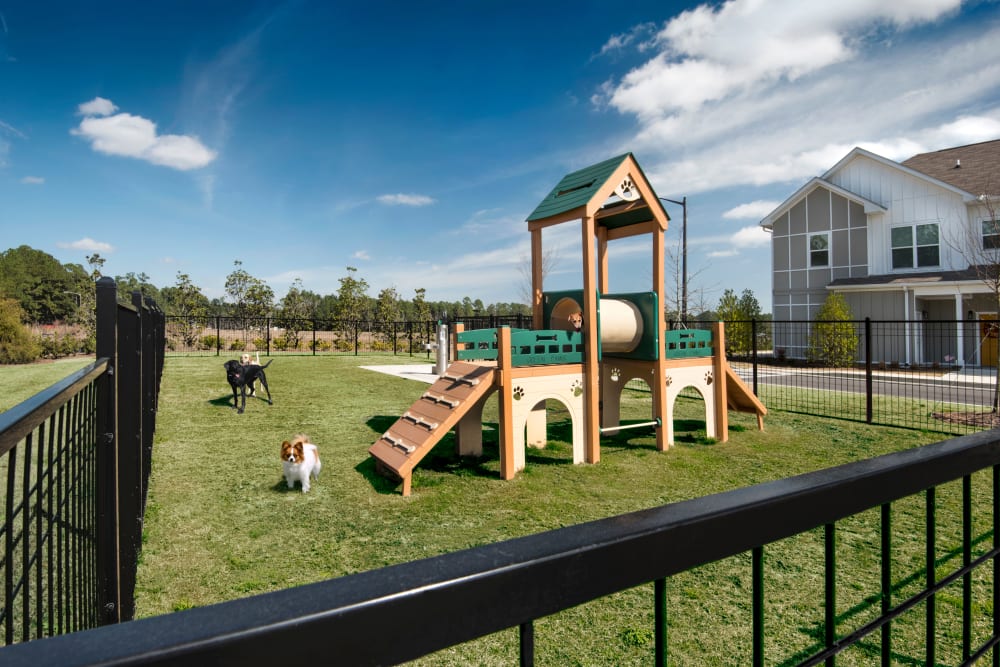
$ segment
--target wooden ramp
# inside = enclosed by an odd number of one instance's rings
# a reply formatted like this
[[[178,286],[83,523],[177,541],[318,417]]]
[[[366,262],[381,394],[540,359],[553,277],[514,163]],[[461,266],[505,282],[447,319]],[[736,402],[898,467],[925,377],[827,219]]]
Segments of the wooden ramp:
[[[493,388],[496,367],[456,361],[450,365],[445,373],[369,448],[369,452],[376,460],[376,469],[381,475],[403,482],[403,496],[409,495],[412,470],[472,407]]]
[[[757,414],[759,428],[763,431],[763,416],[767,414],[767,409],[759,399],[732,368],[727,362],[723,362],[725,370],[727,407],[736,411]]]

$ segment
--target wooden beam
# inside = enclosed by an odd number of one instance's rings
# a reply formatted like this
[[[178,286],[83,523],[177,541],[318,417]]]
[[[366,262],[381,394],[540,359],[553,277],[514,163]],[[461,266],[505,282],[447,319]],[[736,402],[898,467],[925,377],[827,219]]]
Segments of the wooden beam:
[[[725,370],[725,340],[724,325],[721,321],[712,326],[712,344],[714,349],[713,368],[716,404],[715,403],[717,439],[720,442],[728,442],[728,408],[727,385]]]
[[[593,216],[586,216],[582,222],[582,241],[584,321],[583,329],[585,344],[585,387],[584,405],[585,409],[584,436],[585,461],[589,463],[598,463],[600,459],[599,389],[600,371],[598,357],[599,335],[597,317],[597,282],[594,246],[595,240],[595,222]]]
[[[608,228],[597,226],[598,249],[597,253],[599,294],[607,294],[609,290],[608,260]]]
[[[584,208],[583,206],[549,217],[527,222],[529,226],[529,231],[533,231],[536,229],[541,229],[558,224],[581,219],[584,215]]]
[[[512,367],[511,342],[511,332],[509,327],[502,327],[497,329],[498,359],[498,370],[497,375],[499,399],[499,438],[500,470],[501,478],[505,480],[513,479],[516,472],[515,468],[513,422],[513,386],[511,374]]]
[[[533,329],[540,330],[544,328],[542,295],[543,289],[543,268],[542,228],[531,229],[531,253],[532,269],[531,273],[532,289],[532,303]]]
[[[615,240],[632,237],[639,235],[652,233],[657,230],[662,231],[659,226],[654,220],[625,227],[615,228],[607,230],[609,240]]]
[[[658,228],[652,233],[653,256],[653,279],[652,290],[657,294],[657,328],[658,338],[656,359],[654,363],[654,371],[655,379],[652,383],[652,394],[655,416],[659,418],[661,424],[656,431],[656,444],[658,451],[666,451],[669,446],[667,439],[667,426],[664,422],[667,418],[667,394],[665,385],[666,367],[665,339],[666,327],[666,321],[664,309],[663,295],[665,272],[665,235],[663,230]]]

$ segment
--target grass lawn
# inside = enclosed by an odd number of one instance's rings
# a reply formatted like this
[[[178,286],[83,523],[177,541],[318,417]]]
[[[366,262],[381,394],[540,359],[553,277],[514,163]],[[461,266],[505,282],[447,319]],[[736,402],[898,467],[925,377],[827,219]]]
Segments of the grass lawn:
[[[0,394],[0,412],[5,411],[80,369],[94,362],[94,356],[76,356],[52,361],[47,360],[32,364],[18,365],[0,365],[0,381],[4,389]]]
[[[753,415],[730,413],[730,441],[720,444],[705,439],[704,402],[681,398],[674,413],[677,446],[658,454],[652,433],[637,428],[603,440],[599,465],[573,465],[565,412],[550,411],[549,446],[527,452],[527,466],[512,482],[499,479],[495,396],[484,413],[484,456],[476,461],[456,458],[449,435],[415,470],[411,498],[375,474],[367,449],[423,391],[427,385],[361,369],[359,365],[406,363],[407,357],[278,357],[267,372],[275,405],[251,398],[243,415],[236,414],[219,357],[167,357],[162,385],[143,552],[138,575],[137,610],[144,617],[299,585],[762,482],[940,440],[940,435],[772,411],[760,433]],[[671,665],[729,665],[750,663],[750,555],[744,554],[676,576],[668,582],[669,649]],[[536,662],[541,665],[646,665],[653,660],[653,586],[649,584],[536,621]],[[782,664],[822,643],[823,633],[823,549],[821,529],[765,548],[767,664]],[[874,510],[838,524],[838,632],[849,632],[879,614],[878,512]],[[893,505],[893,574],[900,596],[911,594],[922,584],[924,500],[915,498]],[[285,488],[278,453],[280,442],[299,432],[308,433],[320,449],[324,472],[308,494]],[[516,664],[518,648],[516,628],[418,660],[418,665]],[[960,532],[960,483],[938,489],[938,554],[942,567],[954,567]],[[961,585],[937,596],[940,662],[959,663]],[[923,662],[923,604],[894,623],[894,652],[899,663]],[[974,641],[992,621],[988,576],[975,575]],[[650,412],[649,392],[627,391],[622,404],[623,420],[647,420]],[[879,651],[877,636],[838,657],[838,665],[872,665]],[[974,517],[974,536],[988,538],[992,517],[985,506]],[[972,481],[978,498],[990,498],[990,479],[977,475]],[[976,544],[980,553],[988,548],[985,538]]]

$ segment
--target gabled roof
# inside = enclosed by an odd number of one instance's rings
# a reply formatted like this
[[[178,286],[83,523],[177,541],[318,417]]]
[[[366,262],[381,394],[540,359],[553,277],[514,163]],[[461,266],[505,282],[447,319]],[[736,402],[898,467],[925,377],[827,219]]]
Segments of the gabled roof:
[[[1000,194],[1000,139],[920,154],[905,160],[901,164],[958,188],[974,196]]]
[[[554,216],[585,205],[618,167],[632,153],[627,153],[565,175],[548,195],[543,199],[526,220],[531,221]]]
[[[884,157],[862,148],[856,147],[823,175],[823,179],[829,179],[849,163],[858,157],[862,156],[879,163],[887,167],[904,173],[960,195],[967,201],[974,199],[972,194],[954,185],[906,165]]]
[[[669,217],[631,152],[627,153],[573,172],[564,176],[528,217],[527,222],[543,225],[557,223],[573,217],[582,217],[587,214],[587,209],[598,209],[598,224],[609,229],[618,229],[655,220],[664,230]],[[631,191],[635,198],[627,201],[613,196],[620,180],[627,180],[626,175],[632,182]]]
[[[771,228],[775,220],[808,196],[811,192],[820,187],[827,189],[847,199],[863,206],[866,214],[877,213],[885,213],[887,208],[877,203],[860,196],[819,177],[814,177],[794,193],[763,219],[759,223],[762,227]]]

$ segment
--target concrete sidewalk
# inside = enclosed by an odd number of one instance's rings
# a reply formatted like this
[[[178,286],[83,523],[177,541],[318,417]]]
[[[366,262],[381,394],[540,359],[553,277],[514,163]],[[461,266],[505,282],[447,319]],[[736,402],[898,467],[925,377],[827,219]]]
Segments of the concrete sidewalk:
[[[401,365],[391,365],[361,366],[363,369],[427,383],[432,385],[439,377],[433,372],[434,364],[403,364]]]

